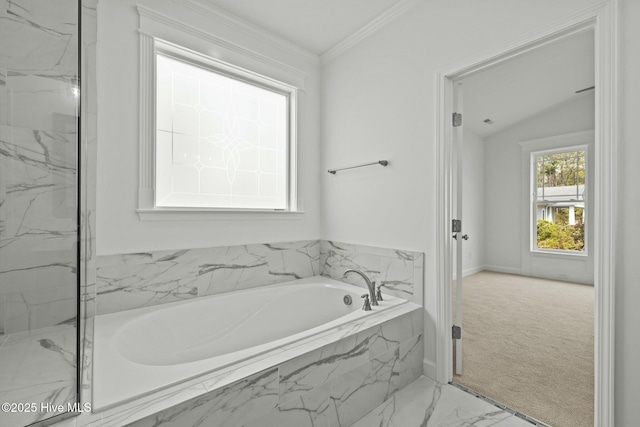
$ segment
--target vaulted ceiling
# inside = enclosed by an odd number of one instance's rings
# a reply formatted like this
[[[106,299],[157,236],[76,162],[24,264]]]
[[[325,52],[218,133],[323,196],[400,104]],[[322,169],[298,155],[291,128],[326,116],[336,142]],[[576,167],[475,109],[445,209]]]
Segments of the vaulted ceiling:
[[[495,134],[523,120],[581,96],[593,96],[593,91],[581,94],[574,92],[594,86],[594,36],[592,31],[588,31],[534,50],[526,54],[463,79],[463,104],[464,126],[480,136],[485,137]],[[493,120],[494,124],[484,124],[485,119]]]

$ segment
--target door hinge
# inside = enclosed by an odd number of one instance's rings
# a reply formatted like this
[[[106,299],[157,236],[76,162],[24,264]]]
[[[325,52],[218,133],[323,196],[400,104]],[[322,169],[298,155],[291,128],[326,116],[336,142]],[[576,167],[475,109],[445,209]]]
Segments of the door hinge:
[[[452,126],[454,127],[458,127],[462,125],[462,114],[460,113],[456,113],[454,112],[452,116]]]
[[[452,338],[455,339],[461,339],[461,327],[459,326],[453,325],[452,328]]]

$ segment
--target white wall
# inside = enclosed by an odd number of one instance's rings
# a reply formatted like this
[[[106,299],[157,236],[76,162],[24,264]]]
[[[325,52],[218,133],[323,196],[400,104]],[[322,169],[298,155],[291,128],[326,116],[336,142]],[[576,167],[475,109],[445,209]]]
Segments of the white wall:
[[[485,144],[484,139],[465,127],[463,134],[463,212],[462,216],[463,224],[463,234],[469,234],[469,240],[463,242],[463,277],[484,270],[485,258],[484,252],[486,211],[485,206],[486,189],[485,182]]]
[[[99,2],[97,64],[99,100],[97,187],[97,254],[103,255],[154,250],[192,248],[253,243],[275,242],[314,239],[319,238],[319,164],[319,66],[264,41],[223,24],[168,0],[109,0]],[[179,221],[141,221],[136,212],[138,200],[138,128],[139,58],[138,14],[133,4],[140,4],[194,27],[301,70],[307,73],[305,90],[300,97],[301,106],[298,144],[299,186],[300,205],[305,212],[303,219]]]
[[[488,0],[481,2],[458,0],[432,0],[423,2],[323,67],[322,144],[322,169],[380,159],[390,160],[390,166],[357,169],[334,176],[322,173],[322,214],[321,237],[374,246],[395,247],[425,252],[425,365],[433,366],[435,359],[435,325],[437,298],[437,287],[435,262],[436,208],[436,72],[453,63],[476,55],[536,30],[561,17],[570,15],[598,2],[594,0],[546,0],[533,2],[528,0]]]
[[[523,152],[520,142],[594,129],[595,107],[593,92],[579,95],[573,100],[539,114],[485,139],[486,203],[486,230],[485,261],[488,269],[496,271],[550,278],[593,284],[593,259],[592,252],[585,258],[550,257],[545,255],[533,256],[528,249],[528,236],[524,230],[529,220],[529,211],[523,200],[523,181],[528,179],[528,171],[523,172],[522,162]],[[592,223],[587,221],[587,248],[592,247],[593,242],[588,230]]]
[[[620,135],[618,204],[619,210],[617,256],[618,264],[615,271],[616,277],[616,320],[615,331],[616,391],[615,400],[616,426],[635,426],[640,418],[640,407],[638,400],[640,393],[640,335],[637,330],[640,323],[640,223],[637,216],[640,211],[640,193],[638,185],[640,181],[640,168],[637,164],[640,160],[640,87],[640,56],[637,49],[640,44],[640,3],[636,0],[621,0],[620,63],[621,67],[619,93],[621,98],[619,115]]]

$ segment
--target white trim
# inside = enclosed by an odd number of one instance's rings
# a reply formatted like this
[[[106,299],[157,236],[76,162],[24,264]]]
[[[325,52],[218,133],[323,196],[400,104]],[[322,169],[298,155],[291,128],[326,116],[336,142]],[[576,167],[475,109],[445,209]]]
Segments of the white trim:
[[[423,360],[423,374],[427,377],[433,380],[437,381],[436,376],[436,364],[435,362],[425,358]]]
[[[438,310],[436,322],[437,381],[447,383],[452,379],[452,349],[450,333],[452,322],[451,291],[451,197],[452,193],[451,178],[452,166],[450,121],[452,112],[453,81],[571,34],[590,29],[595,29],[596,71],[595,75],[596,125],[595,135],[596,173],[594,209],[595,301],[594,307],[595,341],[595,376],[594,427],[614,426],[614,374],[615,278],[616,256],[615,252],[617,199],[616,189],[617,153],[617,37],[616,30],[618,7],[618,0],[600,3],[509,43],[492,51],[481,54],[438,72],[436,76],[437,94],[436,124],[437,150],[437,230],[436,263]]]
[[[526,207],[527,215],[523,215],[522,233],[523,239],[521,247],[521,271],[535,275],[531,270],[532,257],[547,256],[560,259],[564,256],[574,260],[583,259],[584,263],[595,261],[590,255],[592,242],[591,236],[594,226],[591,212],[594,207],[593,193],[594,169],[592,162],[594,148],[595,134],[593,130],[584,131],[519,142],[522,152],[521,164],[522,168],[522,206]],[[547,155],[570,152],[572,151],[585,151],[586,180],[585,185],[585,203],[587,219],[585,226],[585,246],[583,252],[545,249],[537,247],[536,242],[537,238],[535,217],[537,217],[536,206],[531,196],[536,191],[533,187],[533,183],[536,182],[537,166],[534,158],[539,155]]]
[[[464,278],[465,277],[478,273],[485,270],[486,268],[486,266],[485,265],[481,265],[475,267],[463,270],[462,274]]]
[[[252,219],[297,219],[301,214],[296,181],[297,161],[296,144],[291,140],[297,137],[297,122],[299,105],[298,96],[304,89],[307,73],[303,71],[236,44],[227,41],[143,6],[137,5],[140,21],[138,30],[140,41],[139,95],[140,99],[139,124],[139,161],[138,214],[141,220]],[[155,62],[159,43],[164,51],[179,51],[181,55],[200,62],[215,63],[216,67],[252,80],[259,76],[261,82],[267,85],[286,89],[289,99],[289,112],[290,116],[288,164],[288,211],[257,211],[238,209],[190,209],[156,208],[154,199],[155,171],[156,160],[155,155]]]
[[[532,50],[554,42],[562,38],[567,37],[590,30],[604,8],[610,4],[607,0],[581,11],[562,20],[557,21],[496,48],[488,50],[449,65],[440,70],[440,74],[459,80],[484,70],[506,60],[526,53]]]
[[[292,82],[285,79],[270,76],[303,90],[307,75],[304,71],[255,51],[236,44],[204,31],[197,29],[190,25],[174,19],[161,13],[140,5],[136,5],[140,18],[139,33],[148,35],[170,41],[163,33],[167,32],[157,28],[152,24],[160,24],[168,27],[184,35],[192,36],[202,41],[213,44],[240,56],[263,64],[285,72],[291,75]],[[199,49],[193,46],[184,46],[190,49],[197,51],[211,52],[211,45],[204,49]]]
[[[563,151],[566,146],[576,145],[576,146],[586,144],[582,141],[589,140],[591,143],[595,137],[595,131],[592,129],[583,131],[575,132],[554,136],[522,141],[518,142],[519,145],[530,152],[541,151],[551,151],[561,144],[563,148],[558,148],[559,151]]]
[[[478,266],[464,270],[462,272],[462,276],[463,278],[480,272],[486,270],[486,266],[484,265],[480,265],[482,266]],[[452,276],[452,280],[457,280],[457,274],[453,272]]]
[[[320,65],[320,57],[316,54],[286,39],[276,35],[233,14],[213,5],[209,2],[204,2],[200,0],[174,0],[175,2],[206,16],[222,24],[241,32],[246,35],[277,48],[287,53],[298,57],[303,60],[307,61],[314,65]]]
[[[140,85],[139,92],[139,144],[140,148],[139,153],[139,195],[138,206],[145,206],[148,201],[153,206],[153,194],[155,170],[155,151],[153,145],[155,129],[155,124],[153,111],[155,104],[155,94],[153,83],[155,80],[155,70],[154,41],[153,37],[140,33],[140,56],[139,81]],[[151,191],[151,200],[147,200],[149,195],[147,190]]]
[[[181,209],[157,209],[138,209],[137,212],[141,220],[148,221],[160,221],[171,220],[176,221],[207,220],[295,220],[304,218],[304,212],[300,211],[289,211],[233,210]]]
[[[509,274],[519,275],[523,275],[521,270],[516,268],[506,267],[497,266],[493,265],[486,265],[485,268],[486,271]]]
[[[595,253],[592,248],[596,216],[593,213],[595,187],[593,183],[595,167],[591,159],[594,158],[595,130],[582,131],[519,142],[522,151],[521,164],[521,170],[522,176],[521,189],[522,196],[521,205],[528,214],[522,216],[521,231],[522,238],[521,247],[520,268],[523,275],[594,284],[594,267],[596,260]],[[587,206],[586,215],[587,222],[585,226],[585,250],[581,252],[559,251],[540,249],[534,246],[536,239],[536,229],[533,219],[536,215],[535,206],[532,202],[531,195],[534,191],[531,186],[535,179],[535,167],[532,155],[542,153],[566,152],[573,149],[582,149],[586,151],[587,181],[585,185],[586,191],[585,202]],[[535,268],[543,258],[560,260],[564,260],[574,266],[555,276]]]
[[[325,65],[344,53],[388,24],[422,1],[420,0],[402,0],[386,10],[355,32],[320,55],[321,64]]]

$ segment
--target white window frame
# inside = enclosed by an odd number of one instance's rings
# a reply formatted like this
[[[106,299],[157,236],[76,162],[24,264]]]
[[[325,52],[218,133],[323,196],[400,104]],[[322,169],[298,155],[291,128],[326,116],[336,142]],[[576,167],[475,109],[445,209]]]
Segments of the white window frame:
[[[140,73],[139,102],[139,164],[138,207],[136,211],[142,221],[185,220],[280,220],[285,219],[298,220],[305,216],[298,191],[297,179],[297,144],[300,92],[305,92],[306,72],[240,45],[234,44],[211,33],[197,29],[139,5],[137,9],[140,17],[139,36]],[[288,183],[288,210],[221,208],[192,208],[156,207],[154,198],[155,192],[155,77],[156,46],[163,49],[179,51],[196,61],[209,61],[220,69],[250,80],[262,78],[264,83],[271,85],[280,85],[292,93],[289,122]]]
[[[295,164],[297,140],[296,133],[297,89],[289,85],[250,71],[198,53],[165,41],[156,39],[154,45],[154,92],[156,85],[156,68],[157,56],[161,55],[198,67],[208,70],[245,83],[284,95],[287,99],[287,120],[288,126],[286,138],[286,162],[287,166],[286,177],[286,208],[282,209],[219,207],[202,208],[198,207],[166,207],[157,205],[154,197],[154,210],[186,210],[220,212],[297,212],[296,185],[296,171]],[[154,154],[154,166],[159,160]],[[154,116],[154,131],[156,129]],[[156,187],[154,181],[154,196]],[[154,134],[154,148],[155,146],[155,132]],[[154,101],[154,114],[156,109]]]
[[[540,254],[550,254],[568,256],[586,257],[589,255],[588,234],[590,230],[588,226],[587,217],[592,208],[590,199],[588,196],[590,175],[589,170],[589,144],[580,144],[582,145],[565,146],[561,147],[530,152],[529,177],[531,195],[530,200],[530,215],[529,219],[530,233],[530,252]],[[537,245],[537,177],[538,173],[537,158],[541,156],[573,152],[579,151],[584,151],[585,163],[584,203],[583,214],[583,218],[585,230],[584,247],[584,251],[559,250],[555,249],[539,248]]]

